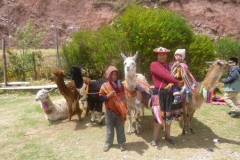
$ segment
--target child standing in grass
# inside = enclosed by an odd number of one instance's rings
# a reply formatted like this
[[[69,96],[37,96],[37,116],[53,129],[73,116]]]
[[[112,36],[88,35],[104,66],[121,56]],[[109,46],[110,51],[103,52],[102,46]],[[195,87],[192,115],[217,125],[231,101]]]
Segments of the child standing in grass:
[[[117,139],[118,144],[121,151],[122,151],[126,150],[124,144],[126,140],[124,128],[124,121],[126,120],[127,108],[127,101],[125,96],[124,87],[120,80],[119,79],[119,73],[116,67],[114,66],[109,66],[106,72],[106,77],[108,78],[108,82],[105,82],[101,87],[99,92],[100,100],[105,101],[106,110],[105,114],[106,128],[106,141],[103,150],[105,152],[107,152],[113,144],[114,136],[114,129],[116,129]]]

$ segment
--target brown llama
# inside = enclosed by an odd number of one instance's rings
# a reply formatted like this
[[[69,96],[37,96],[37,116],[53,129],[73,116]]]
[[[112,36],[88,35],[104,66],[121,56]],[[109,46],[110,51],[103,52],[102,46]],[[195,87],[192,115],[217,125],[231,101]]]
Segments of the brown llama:
[[[192,95],[192,98],[189,103],[188,102],[184,108],[184,114],[183,129],[182,134],[185,135],[186,130],[185,128],[188,122],[189,129],[188,133],[191,134],[193,134],[194,133],[192,128],[191,123],[195,110],[201,107],[201,105],[207,100],[205,100],[201,90],[204,88],[206,90],[210,92],[211,92],[216,88],[218,87],[218,82],[222,75],[222,74],[228,70],[228,65],[226,61],[222,60],[217,60],[211,65],[203,81],[195,87],[194,91]]]
[[[63,78],[67,76],[63,73],[63,71],[59,69],[54,69],[52,73],[51,80],[51,81],[55,81],[61,94],[63,95],[67,102],[68,106],[68,120],[71,121],[72,115],[77,114],[80,121],[81,119],[81,117],[82,111],[79,106],[79,103],[80,95],[76,88],[74,81],[68,82],[66,85]]]

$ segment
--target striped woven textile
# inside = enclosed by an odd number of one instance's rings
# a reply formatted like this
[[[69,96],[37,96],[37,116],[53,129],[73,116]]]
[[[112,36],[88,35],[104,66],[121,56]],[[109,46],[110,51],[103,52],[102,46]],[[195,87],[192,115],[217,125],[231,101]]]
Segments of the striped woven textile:
[[[105,100],[106,106],[107,106],[113,111],[117,114],[120,114],[122,117],[123,123],[126,119],[126,116],[128,112],[127,105],[127,100],[125,94],[125,92],[119,92],[121,93],[116,93],[115,96],[111,97],[106,101]],[[109,82],[105,82],[107,83],[104,83],[100,89],[99,95],[102,96],[100,95],[105,95],[109,93],[114,90]]]
[[[48,110],[51,105],[52,107],[53,103],[52,101],[49,97],[48,101],[42,102],[42,107],[44,110]]]
[[[137,89],[140,90],[142,96],[142,100],[141,102],[147,109],[148,107],[148,103],[151,98],[151,95],[150,86],[147,81],[143,80],[139,78],[136,78],[137,84]],[[137,96],[136,91],[132,92],[128,91],[126,87],[126,81],[121,82],[123,83],[125,88],[125,92],[127,96],[133,98]]]
[[[206,102],[211,102],[214,95],[213,91],[211,92],[207,91],[202,84],[200,91],[198,92],[201,94],[202,94]]]
[[[148,82],[145,81],[141,79],[137,78],[136,81],[137,79],[137,86],[138,88],[141,92],[142,96],[142,102],[144,105],[144,106],[148,108],[148,103],[151,98],[150,84],[149,86]]]
[[[178,75],[178,69],[180,66],[180,73],[182,78],[184,82],[185,87],[192,90],[194,89],[194,85],[196,82],[195,78],[193,76],[188,69],[187,65],[184,63],[180,63],[179,66],[177,66],[173,65],[172,68],[171,75],[175,77]]]

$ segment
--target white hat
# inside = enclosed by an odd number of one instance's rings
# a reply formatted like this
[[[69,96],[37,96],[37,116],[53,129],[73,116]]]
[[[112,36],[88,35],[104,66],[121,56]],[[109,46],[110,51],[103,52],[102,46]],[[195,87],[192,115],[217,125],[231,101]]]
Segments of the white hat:
[[[178,49],[176,50],[174,55],[177,54],[183,55],[182,56],[182,60],[186,59],[185,58],[185,51],[187,50],[183,49]]]
[[[160,47],[154,49],[153,51],[157,54],[167,54],[171,51],[165,48],[160,46]]]

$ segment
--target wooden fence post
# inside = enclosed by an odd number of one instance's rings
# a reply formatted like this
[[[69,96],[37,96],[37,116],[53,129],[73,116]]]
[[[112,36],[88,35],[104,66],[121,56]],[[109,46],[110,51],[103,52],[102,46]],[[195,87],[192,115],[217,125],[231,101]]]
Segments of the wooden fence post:
[[[58,30],[59,29],[55,28],[55,40],[56,46],[57,60],[57,67],[60,68],[60,58],[58,48]]]
[[[3,37],[2,42],[2,48],[3,52],[2,50],[3,56],[4,70],[4,86],[8,86],[7,81],[7,68],[6,61],[5,48],[5,40]]]

